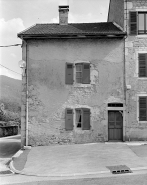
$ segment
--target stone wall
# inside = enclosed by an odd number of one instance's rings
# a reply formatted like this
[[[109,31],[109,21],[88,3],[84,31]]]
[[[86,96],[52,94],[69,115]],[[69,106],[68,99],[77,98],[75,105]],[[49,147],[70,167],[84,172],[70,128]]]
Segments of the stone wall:
[[[123,28],[124,24],[124,0],[110,0],[109,10],[108,15],[108,22],[115,22],[120,26]]]
[[[127,11],[124,11],[126,18],[125,25],[127,29],[128,35],[126,39],[125,45],[126,65],[126,83],[127,85],[131,85],[131,89],[127,91],[127,117],[126,134],[126,138],[132,140],[147,140],[147,122],[139,122],[138,117],[139,115],[138,110],[139,112],[138,105],[138,96],[142,94],[143,94],[147,95],[147,80],[138,78],[138,53],[147,53],[147,39],[146,35],[142,35],[132,36],[129,35],[129,12],[132,11],[143,11],[147,10],[147,1],[145,0],[128,0],[127,7]]]
[[[65,39],[55,39],[49,40],[32,40],[28,41],[28,74],[29,78],[28,83],[28,89],[29,93],[28,97],[29,105],[29,145],[35,146],[38,145],[64,144],[77,143],[83,143],[104,141],[108,141],[108,117],[107,104],[110,102],[124,102],[124,91],[123,87],[124,79],[123,71],[124,67],[124,40],[122,39]],[[65,131],[65,108],[71,108],[75,109],[79,107],[87,107],[91,109],[91,130],[80,130],[75,127],[73,131]],[[72,63],[81,62],[90,62],[91,68],[91,85],[81,84],[65,85],[65,63],[68,62]],[[22,92],[22,139],[22,145],[25,144],[25,115],[26,109],[25,110],[26,93],[25,95],[26,88],[24,82]],[[25,58],[25,45],[23,45],[23,58]],[[25,76],[23,80],[25,82]]]
[[[17,135],[19,130],[18,127],[19,126],[0,126],[0,137],[4,137],[9,136]]]

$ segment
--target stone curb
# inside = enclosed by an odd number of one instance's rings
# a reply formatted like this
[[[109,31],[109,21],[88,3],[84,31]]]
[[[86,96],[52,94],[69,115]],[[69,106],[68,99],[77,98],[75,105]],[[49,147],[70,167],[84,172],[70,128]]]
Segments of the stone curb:
[[[19,157],[23,152],[24,151],[20,150],[12,157],[10,164],[9,163],[10,169],[13,173],[29,176],[44,177],[50,177],[50,178],[54,177],[52,178],[57,177],[55,178],[62,177],[72,177],[85,176],[92,175],[107,174],[111,174],[111,172],[109,170],[105,171],[94,172],[82,173],[67,174],[55,175],[47,175],[37,174],[29,173],[29,174],[15,169],[14,165],[13,164],[13,159]],[[135,168],[131,168],[130,167],[131,171],[136,171],[147,170],[147,167],[137,167]],[[28,146],[24,148],[27,150],[28,149],[32,149],[30,148],[32,147]],[[143,145],[141,144],[136,144],[139,145]]]
[[[14,173],[18,174],[22,174],[22,172],[18,170],[16,170],[13,164],[13,161],[14,159],[19,157],[23,152],[23,151],[21,148],[17,153],[12,156],[11,159],[9,166],[11,171]],[[25,146],[24,149],[26,150],[31,149],[31,146]]]

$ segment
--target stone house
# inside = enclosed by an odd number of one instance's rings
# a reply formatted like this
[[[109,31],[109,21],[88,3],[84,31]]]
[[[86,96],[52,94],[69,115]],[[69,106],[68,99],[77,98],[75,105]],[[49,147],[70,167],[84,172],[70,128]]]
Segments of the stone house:
[[[68,23],[68,16],[69,6],[59,6],[59,24],[37,24],[30,28],[18,34],[18,37],[22,39],[22,58],[26,63],[25,73],[23,77],[22,95],[21,136],[22,146],[27,145],[33,146],[38,145],[64,144],[96,142],[114,140],[125,141],[125,90],[124,86],[125,82],[124,69],[124,40],[125,32],[121,30],[119,26],[113,22],[95,23]]]
[[[127,37],[125,39],[125,62],[126,94],[126,139],[131,140],[147,140],[147,0],[110,0],[108,19],[108,22],[116,22],[127,33]]]

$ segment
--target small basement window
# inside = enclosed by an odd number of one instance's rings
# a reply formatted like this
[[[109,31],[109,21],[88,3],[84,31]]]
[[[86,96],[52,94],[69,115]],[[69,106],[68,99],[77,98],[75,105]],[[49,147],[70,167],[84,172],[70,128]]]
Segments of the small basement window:
[[[121,103],[108,103],[108,107],[123,107],[123,104]]]

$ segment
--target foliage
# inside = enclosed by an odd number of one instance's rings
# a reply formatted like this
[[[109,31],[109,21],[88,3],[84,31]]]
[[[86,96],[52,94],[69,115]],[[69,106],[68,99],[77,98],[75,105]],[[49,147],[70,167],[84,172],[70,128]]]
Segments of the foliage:
[[[7,121],[5,122],[12,121],[19,122],[20,124],[21,118],[20,105],[19,105],[14,102],[14,105],[11,101],[10,104],[12,106],[8,107],[9,103],[9,102],[4,101],[6,102],[6,105],[3,103],[0,104],[0,121]]]

